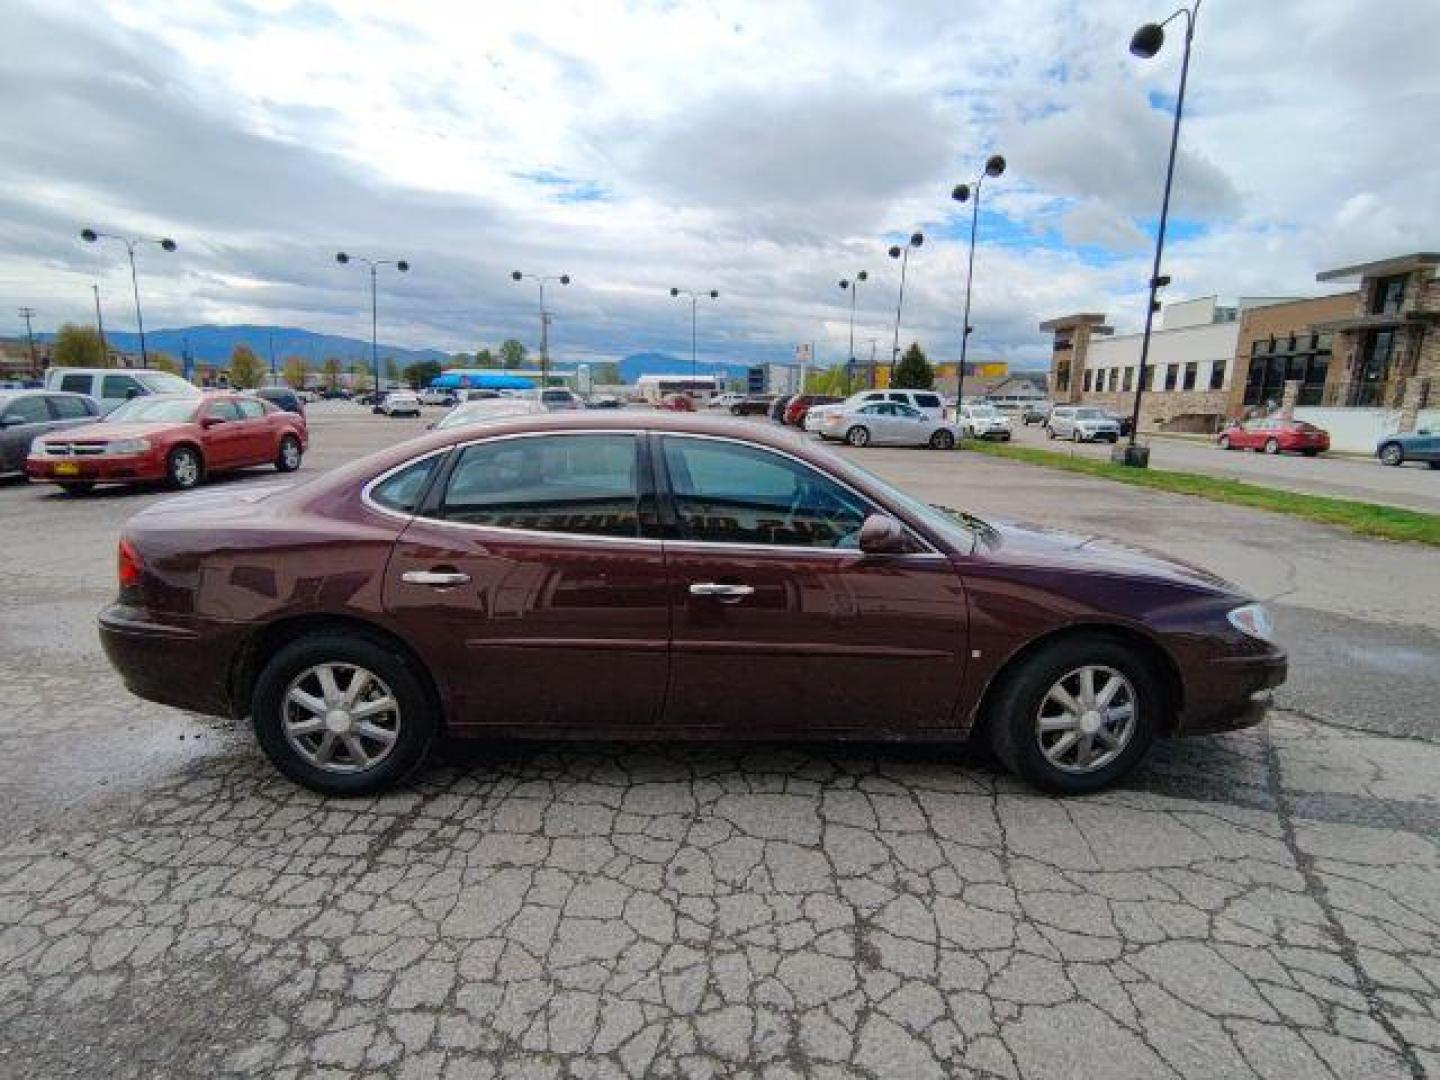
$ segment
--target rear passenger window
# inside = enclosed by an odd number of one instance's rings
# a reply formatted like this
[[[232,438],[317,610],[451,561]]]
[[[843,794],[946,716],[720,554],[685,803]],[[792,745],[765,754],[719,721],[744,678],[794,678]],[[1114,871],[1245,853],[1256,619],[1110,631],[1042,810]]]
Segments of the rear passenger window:
[[[555,533],[621,537],[639,536],[636,441],[632,435],[561,435],[494,440],[465,447],[449,478],[438,515],[443,519],[464,524]]]
[[[371,489],[369,496],[373,502],[388,509],[405,513],[415,513],[432,474],[443,455],[435,454],[400,470]]]
[[[92,377],[84,374],[68,374],[61,377],[59,389],[66,392],[89,394],[91,390]]]

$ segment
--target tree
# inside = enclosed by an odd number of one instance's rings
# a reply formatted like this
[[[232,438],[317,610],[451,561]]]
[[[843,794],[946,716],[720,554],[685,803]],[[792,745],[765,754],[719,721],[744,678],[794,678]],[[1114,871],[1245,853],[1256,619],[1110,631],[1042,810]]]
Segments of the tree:
[[[503,342],[499,348],[499,353],[503,367],[507,369],[517,369],[522,367],[527,357],[527,351],[524,345],[516,339],[510,338]]]
[[[387,357],[385,361],[385,378],[387,386],[395,386],[399,384],[400,380],[400,368],[394,357]]]
[[[442,366],[436,361],[427,360],[410,364],[406,366],[403,373],[406,384],[417,390],[430,385],[442,372]]]
[[[109,366],[101,338],[97,330],[67,323],[59,329],[52,344],[51,361],[53,366],[74,367],[104,367]]]
[[[618,362],[602,362],[594,365],[592,372],[592,380],[594,384],[605,386],[618,386],[623,382]]]
[[[264,369],[255,353],[248,345],[238,343],[232,351],[229,368],[229,380],[231,387],[239,389],[252,389],[260,385],[264,376]]]
[[[368,368],[364,363],[355,362],[350,365],[351,387],[352,391],[357,392],[368,391],[371,387],[371,381]],[[326,361],[327,367],[326,371],[328,376],[328,366],[333,359],[335,367],[335,376],[338,380],[340,368],[339,361],[331,358]]]
[[[163,351],[156,351],[148,353],[148,363],[150,368],[172,374],[180,374],[180,367],[174,357]]]
[[[303,358],[292,354],[284,359],[282,371],[282,378],[286,385],[295,390],[300,390],[304,388],[306,372],[306,366]]]
[[[891,380],[891,386],[897,389],[912,389],[931,390],[934,385],[934,371],[918,343],[912,343],[906,351],[895,368]]]
[[[807,375],[804,392],[808,393],[835,396],[844,396],[846,392],[846,372],[844,364],[809,371]]]
[[[477,366],[483,368],[493,368],[499,366],[496,357],[488,347],[483,347],[477,351],[475,359]]]
[[[338,358],[331,356],[324,359],[322,366],[322,375],[327,389],[332,390],[337,388],[341,372],[341,363]]]

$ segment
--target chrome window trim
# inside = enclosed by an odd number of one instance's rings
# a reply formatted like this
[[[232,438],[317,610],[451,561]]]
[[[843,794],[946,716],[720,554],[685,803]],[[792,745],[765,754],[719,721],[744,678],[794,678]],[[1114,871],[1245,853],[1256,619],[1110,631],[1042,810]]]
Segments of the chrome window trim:
[[[372,497],[373,489],[393,476],[427,459],[449,453],[451,446],[445,446],[406,460],[377,475],[363,485],[360,494],[362,504],[368,509],[378,514],[407,522],[412,521],[417,515],[413,513],[404,513],[378,504]]]

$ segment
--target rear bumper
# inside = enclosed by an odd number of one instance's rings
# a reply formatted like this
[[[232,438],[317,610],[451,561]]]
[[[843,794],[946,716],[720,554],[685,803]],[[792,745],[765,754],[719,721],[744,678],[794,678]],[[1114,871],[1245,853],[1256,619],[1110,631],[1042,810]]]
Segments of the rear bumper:
[[[1206,734],[1239,729],[1255,725],[1264,720],[1273,704],[1272,690],[1284,683],[1288,674],[1288,659],[1285,652],[1278,651],[1256,656],[1224,657],[1211,660],[1205,674],[1203,690],[1192,690],[1177,724],[1176,734],[1184,736]]]
[[[98,617],[99,637],[107,657],[131,693],[146,700],[199,713],[220,716],[229,716],[229,678],[232,658],[244,640],[243,626],[205,621],[203,626],[156,622],[151,614],[118,603],[103,610]]]
[[[166,472],[164,457],[153,454],[108,457],[102,456],[53,457],[32,454],[26,459],[25,472],[30,480],[40,482],[138,482],[164,479]]]

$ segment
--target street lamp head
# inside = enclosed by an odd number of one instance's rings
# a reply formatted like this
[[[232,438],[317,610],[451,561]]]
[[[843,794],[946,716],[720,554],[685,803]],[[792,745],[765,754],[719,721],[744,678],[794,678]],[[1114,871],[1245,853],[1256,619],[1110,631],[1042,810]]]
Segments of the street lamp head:
[[[79,233],[83,241],[92,243],[98,241],[98,235],[94,229],[86,228]]]
[[[571,279],[568,274],[562,274],[559,280],[562,285],[566,285],[570,284]]]
[[[917,231],[910,236],[909,243],[910,246],[916,248],[920,247],[924,241],[923,233]]]
[[[1006,161],[1002,155],[996,154],[987,159],[985,167],[985,174],[992,178],[1000,176],[1005,171],[1006,165]]]
[[[513,280],[518,282],[522,280],[523,276],[522,272],[517,270],[512,272],[511,276]]]
[[[344,265],[349,264],[350,258],[345,252],[338,252],[335,257],[337,263]]]
[[[969,200],[970,196],[970,185],[961,183],[955,186],[952,192],[952,200],[963,203]]]
[[[164,238],[159,241],[159,243],[162,249],[167,252],[173,252],[177,250],[177,243],[172,239]]]
[[[841,279],[838,284],[841,289],[844,290],[848,289],[850,286],[850,281],[846,279]]]
[[[888,250],[888,255],[892,258],[898,259],[900,257],[902,249],[897,245],[891,245]]]
[[[712,289],[709,294],[711,299],[718,299],[718,291]]]
[[[862,282],[868,280],[868,271],[862,270],[856,274],[856,282]]]
[[[403,273],[408,271],[410,268],[408,261],[403,259],[397,261],[396,265],[398,270]]]
[[[1160,50],[1164,42],[1164,31],[1160,25],[1153,23],[1148,23],[1143,25],[1135,31],[1129,47],[1132,54],[1145,60],[1154,57]]]
[[[679,297],[679,289],[676,287],[672,287],[670,290],[670,295],[673,297]]]

